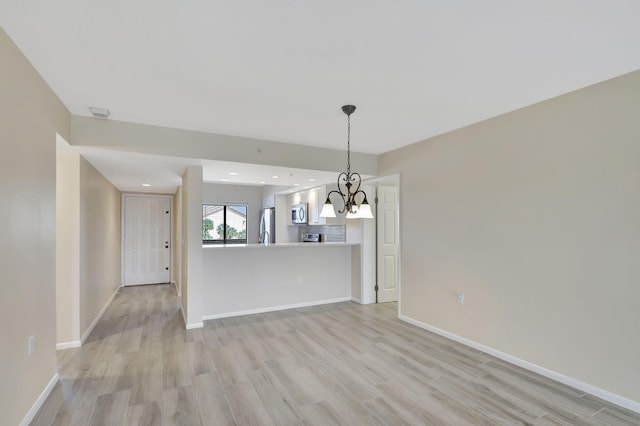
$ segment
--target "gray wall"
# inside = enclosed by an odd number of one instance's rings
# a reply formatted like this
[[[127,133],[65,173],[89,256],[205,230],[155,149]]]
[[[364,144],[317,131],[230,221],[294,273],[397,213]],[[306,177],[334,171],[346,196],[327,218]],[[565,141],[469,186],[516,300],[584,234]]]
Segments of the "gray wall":
[[[202,264],[203,260],[202,253],[202,211],[203,197],[202,166],[187,166],[183,176],[183,182],[181,194],[182,202],[181,214],[183,219],[182,226],[182,305],[183,313],[188,328],[202,326],[203,307],[202,292]]]
[[[203,316],[208,319],[281,309],[288,307],[310,305],[348,300],[350,296],[350,289],[351,246],[340,245],[295,247],[276,244],[267,248],[255,245],[230,248],[217,246],[206,247],[203,251],[203,280],[202,291],[199,296],[203,304]]]
[[[379,175],[401,173],[401,314],[624,397],[640,402],[640,341],[637,337],[640,320],[640,148],[640,71],[621,77],[382,155],[379,160]],[[465,305],[456,305],[456,290],[465,291]]]
[[[259,225],[260,211],[262,207],[262,186],[225,185],[209,183],[203,183],[203,203],[224,204],[248,204],[247,215],[247,239],[248,243],[257,243],[259,235]]]

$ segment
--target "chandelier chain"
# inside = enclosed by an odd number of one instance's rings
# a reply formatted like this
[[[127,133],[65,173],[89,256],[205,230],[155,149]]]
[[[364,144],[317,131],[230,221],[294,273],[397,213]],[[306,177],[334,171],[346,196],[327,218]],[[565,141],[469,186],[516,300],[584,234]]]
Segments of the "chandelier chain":
[[[348,123],[348,142],[347,169],[347,174],[350,178],[350,114],[347,115]]]

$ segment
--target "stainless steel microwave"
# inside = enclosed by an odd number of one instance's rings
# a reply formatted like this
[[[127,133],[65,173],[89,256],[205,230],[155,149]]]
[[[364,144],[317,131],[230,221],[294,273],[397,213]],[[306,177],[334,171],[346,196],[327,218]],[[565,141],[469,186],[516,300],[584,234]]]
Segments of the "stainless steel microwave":
[[[300,204],[296,204],[292,205],[291,210],[291,218],[293,224],[308,224],[307,211],[307,204],[305,203]]]

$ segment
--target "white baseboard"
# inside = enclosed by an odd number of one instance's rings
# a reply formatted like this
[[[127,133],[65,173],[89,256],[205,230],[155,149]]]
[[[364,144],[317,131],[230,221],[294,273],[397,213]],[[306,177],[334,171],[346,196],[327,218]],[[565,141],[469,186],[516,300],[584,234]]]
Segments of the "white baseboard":
[[[56,350],[61,350],[80,347],[82,343],[80,340],[75,340],[77,341],[73,341],[58,343],[56,345]]]
[[[203,321],[207,320],[254,314],[270,312],[312,306],[335,303],[347,301],[352,301],[351,297],[342,297],[344,298],[327,299],[315,301],[286,305],[275,306],[255,309],[218,314],[203,316]]]
[[[58,373],[55,373],[51,380],[44,389],[31,408],[20,423],[20,426],[28,426],[33,419],[49,395],[58,381],[59,377]]]
[[[463,337],[454,334],[403,315],[398,315],[399,319],[449,339],[481,351],[512,364],[536,373],[556,381],[588,393],[601,399],[635,412],[640,413],[640,402],[632,400],[589,384],[580,381],[505,353]]]
[[[188,323],[187,320],[183,306],[182,301],[181,299],[180,302],[180,310],[185,326],[186,330],[196,329],[199,328],[203,328],[204,326],[203,322],[195,323]]]
[[[362,303],[361,299],[353,297],[352,296],[350,300],[356,303],[361,304],[362,304]]]
[[[203,322],[198,322],[200,323],[196,323],[186,324],[186,329],[188,330],[200,328],[203,328],[204,326]]]
[[[104,313],[109,306],[113,300],[118,294],[121,288],[122,287],[117,287],[117,288],[98,314],[92,323],[81,337],[81,343],[83,344],[94,328],[102,317]]]
[[[182,301],[180,301],[180,312],[181,312],[184,323],[187,330],[192,329],[201,328],[205,325],[202,322],[198,323],[194,323],[188,324],[187,319],[183,308]]]

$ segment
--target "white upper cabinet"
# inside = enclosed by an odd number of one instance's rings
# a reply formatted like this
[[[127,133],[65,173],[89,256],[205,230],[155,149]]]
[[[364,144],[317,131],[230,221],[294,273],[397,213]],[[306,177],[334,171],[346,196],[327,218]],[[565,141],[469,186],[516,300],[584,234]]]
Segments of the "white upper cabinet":
[[[309,214],[309,224],[316,225],[322,225],[326,224],[326,218],[320,217],[320,213],[322,209],[326,196],[326,190],[324,186],[309,189],[308,191],[307,198]]]
[[[287,201],[288,209],[287,213],[288,217],[287,225],[293,225],[291,218],[290,209],[292,205],[300,203],[308,203],[308,209],[307,213],[309,225],[344,225],[345,223],[344,215],[339,215],[335,218],[324,218],[319,216],[327,196],[327,186],[319,186],[317,187],[287,195]],[[335,205],[336,211],[341,208],[340,205],[336,206]],[[340,199],[336,196],[336,200]]]

